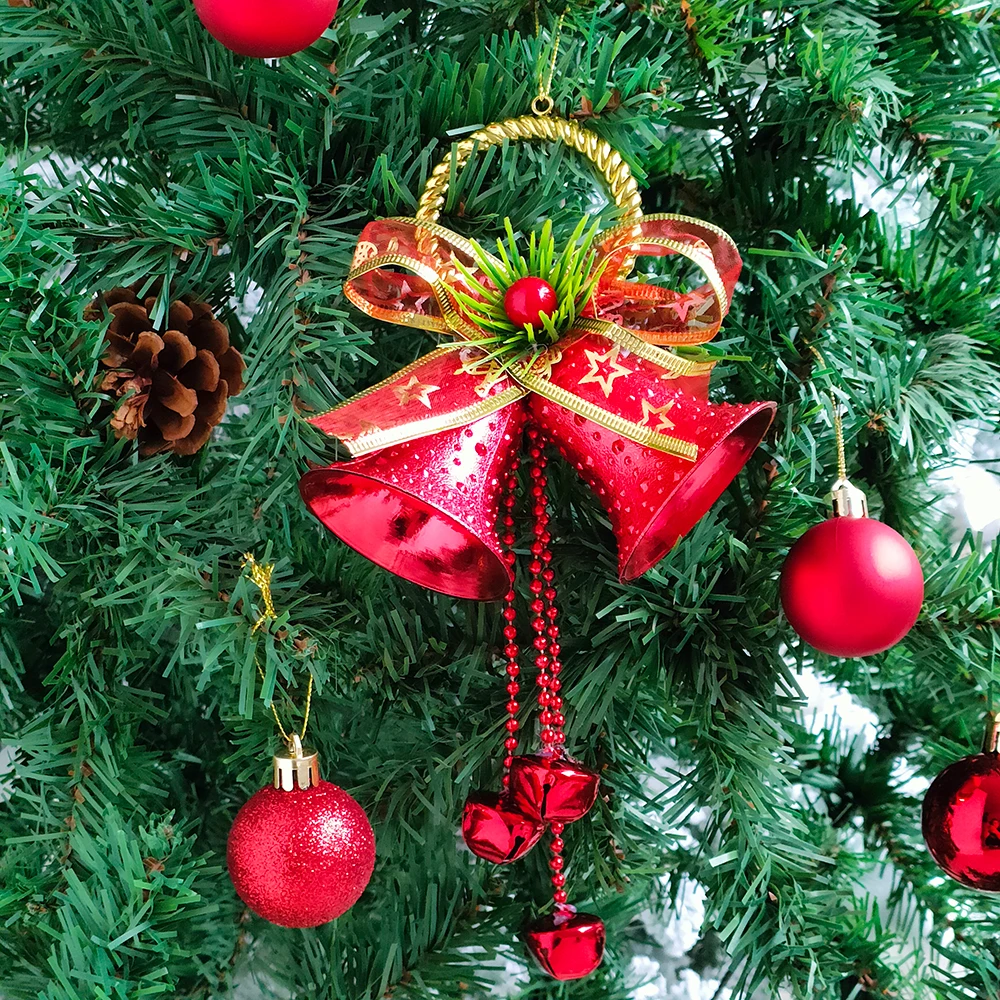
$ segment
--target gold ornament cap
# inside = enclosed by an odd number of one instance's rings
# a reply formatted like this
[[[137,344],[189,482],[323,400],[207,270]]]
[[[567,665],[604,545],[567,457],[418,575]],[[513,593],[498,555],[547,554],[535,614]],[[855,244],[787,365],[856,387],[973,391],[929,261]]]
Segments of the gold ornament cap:
[[[293,733],[289,738],[286,752],[275,754],[273,758],[273,783],[275,788],[284,791],[305,790],[320,784],[319,756],[314,748],[302,746],[300,737]]]
[[[986,754],[997,754],[1000,749],[1000,717],[998,717],[998,712],[988,712],[982,752]]]
[[[842,517],[863,518],[868,516],[868,508],[866,496],[862,491],[845,478],[840,478],[833,485],[831,493],[834,517]]]

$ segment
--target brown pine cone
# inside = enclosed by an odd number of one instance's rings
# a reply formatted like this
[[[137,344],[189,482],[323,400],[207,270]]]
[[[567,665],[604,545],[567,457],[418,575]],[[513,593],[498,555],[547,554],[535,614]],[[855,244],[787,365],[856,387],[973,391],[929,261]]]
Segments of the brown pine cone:
[[[240,354],[230,344],[227,326],[215,319],[210,308],[202,302],[172,301],[164,333],[155,332],[149,317],[157,297],[137,298],[138,283],[128,288],[115,288],[101,296],[113,318],[106,333],[106,349],[101,361],[110,370],[97,380],[100,388],[120,400],[110,423],[118,438],[139,439],[141,455],[146,456],[169,450],[179,455],[192,455],[204,445],[226,411],[227,397],[237,395],[243,388],[242,374],[245,366]],[[96,302],[89,312],[95,319],[102,314]]]

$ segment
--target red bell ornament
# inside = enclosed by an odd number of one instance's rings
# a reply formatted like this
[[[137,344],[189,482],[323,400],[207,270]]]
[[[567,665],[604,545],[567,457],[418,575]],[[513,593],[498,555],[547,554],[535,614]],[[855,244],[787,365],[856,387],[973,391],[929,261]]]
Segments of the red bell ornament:
[[[501,552],[496,526],[501,483],[519,447],[524,418],[519,408],[510,407],[462,427],[384,449],[357,460],[307,472],[300,481],[300,493],[308,508],[330,530],[377,565],[430,590],[486,601],[505,593],[512,578]]]
[[[318,40],[333,20],[338,6],[338,0],[193,0],[199,18],[212,37],[237,54],[259,58],[282,57],[301,51]]]
[[[545,824],[526,816],[513,808],[503,795],[489,792],[474,792],[466,801],[463,813],[462,826],[463,838],[470,851],[478,857],[499,864],[511,863],[521,858],[535,846],[545,831]]]
[[[707,399],[707,377],[673,379],[661,393],[656,406],[647,406],[647,423],[693,443],[698,450],[695,462],[645,447],[546,400],[534,396],[530,405],[531,416],[548,437],[557,442],[560,454],[573,465],[607,510],[618,544],[618,569],[621,580],[633,580],[651,569],[704,516],[738,474],[760,442],[774,418],[775,404],[770,402],[743,404],[710,403]],[[585,352],[569,358],[564,352],[564,363],[553,377],[554,384],[584,377],[590,360]]]
[[[314,927],[339,917],[354,905],[369,882],[374,867],[375,843],[371,825],[363,809],[348,793],[319,777],[318,755],[312,749],[302,749],[297,736],[293,738],[294,749],[274,757],[274,784],[255,793],[238,812],[228,837],[227,866],[238,896],[258,915],[280,926],[295,928]]]
[[[744,465],[774,419],[775,403],[711,404],[706,390],[714,359],[688,350],[714,338],[729,308],[742,263],[734,243],[719,227],[677,215],[642,215],[638,187],[623,159],[605,141],[575,122],[528,115],[478,129],[433,169],[414,218],[371,221],[361,234],[343,292],[369,317],[445,335],[444,344],[384,381],[309,422],[347,447],[355,459],[306,474],[300,487],[307,505],[333,533],[380,565],[420,585],[454,596],[484,600],[504,597],[511,577],[498,563],[493,524],[508,454],[494,447],[481,422],[508,420],[512,437],[528,416],[591,485],[607,509],[619,543],[619,573],[632,580],[653,566],[702,517]],[[476,307],[509,271],[500,260],[438,224],[450,177],[477,151],[514,139],[560,141],[588,156],[606,180],[624,222],[596,236],[588,292],[566,312],[566,328],[500,340]],[[539,274],[513,279],[503,296],[504,309],[514,324],[535,326],[559,305],[551,285]],[[629,278],[638,257],[685,256],[705,274],[705,282],[684,292]]]
[[[883,651],[901,640],[915,623],[921,608],[924,591],[923,574],[917,557],[909,543],[889,526],[868,517],[864,494],[842,478],[833,486],[834,517],[809,529],[792,547],[783,566],[780,584],[781,603],[790,624],[807,643],[829,655],[848,657],[868,656]]]
[[[997,752],[998,726],[996,716],[991,716],[982,753],[960,759],[946,768],[933,782],[925,795],[922,812],[922,832],[930,854],[946,874],[966,886],[985,892],[1000,892],[1000,756]]]
[[[599,784],[599,775],[561,751],[548,751],[540,754],[515,757],[510,768],[510,791],[512,804],[522,814],[546,823],[568,823],[577,821],[587,814],[596,801]]]
[[[576,913],[572,907],[562,906],[553,914],[540,919],[529,927],[525,933],[525,942],[530,953],[544,972],[560,981],[577,980],[590,975],[598,968],[603,958],[606,939],[605,926],[599,918],[591,914]]]

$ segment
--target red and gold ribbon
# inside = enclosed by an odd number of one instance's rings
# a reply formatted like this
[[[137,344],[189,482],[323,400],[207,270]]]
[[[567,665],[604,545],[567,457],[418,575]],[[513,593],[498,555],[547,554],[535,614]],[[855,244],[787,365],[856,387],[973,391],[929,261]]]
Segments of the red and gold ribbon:
[[[615,227],[597,236],[597,266],[602,272],[581,319],[553,346],[529,351],[506,369],[490,359],[483,331],[462,311],[456,289],[472,296],[458,263],[488,286],[489,280],[477,267],[476,251],[470,241],[437,224],[402,217],[370,222],[362,232],[345,285],[345,294],[362,312],[384,321],[456,336],[456,341],[442,346],[386,379],[310,422],[344,442],[354,457],[467,424],[523,400],[532,392],[638,444],[692,461],[698,457],[696,445],[669,434],[670,422],[654,415],[664,412],[664,381],[707,378],[713,363],[686,359],[664,347],[703,344],[716,335],[725,316],[742,263],[734,243],[721,229],[688,217],[651,214]],[[706,283],[685,293],[621,276],[638,258],[683,255],[703,271]]]

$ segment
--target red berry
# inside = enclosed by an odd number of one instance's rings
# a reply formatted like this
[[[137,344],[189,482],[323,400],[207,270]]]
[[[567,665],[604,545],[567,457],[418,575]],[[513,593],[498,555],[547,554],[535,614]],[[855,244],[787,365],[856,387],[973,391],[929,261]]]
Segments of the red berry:
[[[504,297],[504,307],[508,317],[517,327],[531,325],[536,328],[542,328],[542,316],[551,316],[555,311],[558,304],[555,290],[549,283],[538,277],[528,276],[516,280],[507,290]]]

